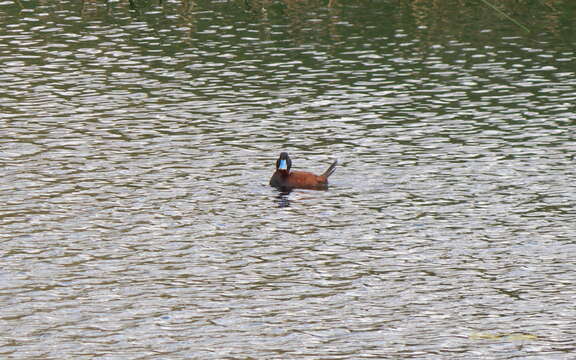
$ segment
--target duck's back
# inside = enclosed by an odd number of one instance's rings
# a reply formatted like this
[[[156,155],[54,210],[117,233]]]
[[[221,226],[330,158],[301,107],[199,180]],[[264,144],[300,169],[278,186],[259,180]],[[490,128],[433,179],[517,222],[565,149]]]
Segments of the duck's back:
[[[312,173],[303,171],[292,171],[289,176],[285,180],[283,185],[296,188],[313,189],[321,189],[327,187],[327,177],[320,175],[316,175]]]

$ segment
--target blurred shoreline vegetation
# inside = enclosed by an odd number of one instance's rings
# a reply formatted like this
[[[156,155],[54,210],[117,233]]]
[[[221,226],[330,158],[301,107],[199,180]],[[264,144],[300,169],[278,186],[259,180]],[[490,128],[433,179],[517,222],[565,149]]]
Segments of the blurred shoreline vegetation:
[[[181,13],[198,9],[208,9],[218,11],[247,12],[265,22],[273,18],[282,18],[289,21],[292,27],[303,26],[310,26],[310,18],[315,16],[315,20],[325,26],[329,27],[343,19],[353,25],[362,26],[362,21],[367,20],[387,22],[401,22],[413,25],[419,29],[424,29],[435,37],[444,34],[459,35],[469,38],[471,29],[480,29],[488,32],[503,31],[510,33],[517,32],[519,36],[547,32],[573,43],[576,38],[576,0],[231,0],[225,1],[203,0],[127,0],[132,10],[140,10],[154,5],[162,7],[168,3],[179,4]],[[326,18],[331,18],[331,22],[319,21],[318,12],[331,12]],[[391,18],[374,19],[390,13]],[[357,15],[352,18],[351,13]]]
[[[75,8],[84,19],[105,18],[112,20],[128,15],[151,23],[166,24],[166,19],[189,28],[191,37],[199,26],[199,13],[203,11],[215,11],[222,19],[236,22],[243,17],[249,17],[251,22],[258,23],[265,27],[274,24],[288,25],[289,33],[299,40],[326,38],[337,40],[349,35],[348,26],[367,36],[386,36],[391,27],[401,28],[414,33],[423,40],[434,41],[446,36],[454,39],[483,41],[496,36],[537,36],[541,34],[552,35],[573,47],[576,43],[576,0],[81,0],[69,1],[47,0],[14,0],[12,10],[17,11],[43,6],[57,10]]]
[[[437,33],[442,32],[444,28],[449,31],[465,31],[470,28],[483,29],[489,29],[493,31],[515,28],[520,32],[533,34],[547,32],[561,36],[568,40],[571,36],[574,42],[576,14],[576,1],[570,0],[396,0],[413,15],[416,25],[426,27]]]

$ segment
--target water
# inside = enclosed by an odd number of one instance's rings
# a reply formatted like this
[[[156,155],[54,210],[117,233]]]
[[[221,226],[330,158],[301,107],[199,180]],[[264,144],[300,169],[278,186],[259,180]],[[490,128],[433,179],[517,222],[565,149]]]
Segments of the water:
[[[575,350],[574,301],[575,202],[574,137],[576,90],[573,43],[566,43],[565,29],[531,35],[497,17],[469,26],[462,36],[459,23],[442,31],[392,2],[330,8],[307,3],[245,8],[242,4],[171,1],[133,10],[124,2],[44,2],[0,2],[0,81],[0,169],[1,279],[0,357],[14,359],[451,359],[474,358],[569,359]],[[284,198],[268,185],[278,153],[289,150],[295,169],[323,172],[336,157],[340,163],[327,191],[296,190]]]

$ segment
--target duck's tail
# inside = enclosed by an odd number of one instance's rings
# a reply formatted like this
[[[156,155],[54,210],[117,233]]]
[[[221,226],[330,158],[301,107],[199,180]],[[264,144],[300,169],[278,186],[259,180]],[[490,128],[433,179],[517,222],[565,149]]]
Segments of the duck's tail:
[[[327,178],[334,173],[335,170],[338,163],[338,162],[336,159],[322,175],[323,177]]]

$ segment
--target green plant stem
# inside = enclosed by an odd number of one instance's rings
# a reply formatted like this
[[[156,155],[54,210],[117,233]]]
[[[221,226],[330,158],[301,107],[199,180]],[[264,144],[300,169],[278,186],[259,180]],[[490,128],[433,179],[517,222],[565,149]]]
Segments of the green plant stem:
[[[501,10],[486,0],[480,0],[488,6],[490,7],[515,24],[520,27],[527,32],[530,32],[530,30],[524,25],[510,16],[505,13]]]

